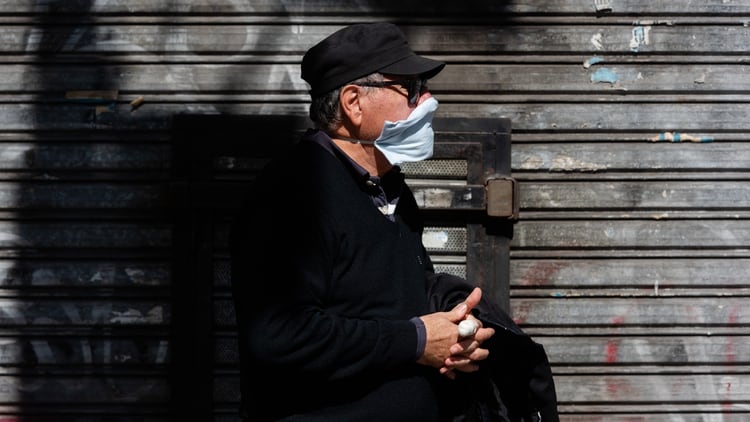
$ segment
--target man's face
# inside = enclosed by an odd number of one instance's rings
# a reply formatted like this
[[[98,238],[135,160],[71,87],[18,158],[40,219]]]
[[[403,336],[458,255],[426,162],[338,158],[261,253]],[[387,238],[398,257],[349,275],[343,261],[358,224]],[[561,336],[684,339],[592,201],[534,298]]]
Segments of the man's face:
[[[370,88],[366,91],[362,91],[363,95],[361,99],[363,116],[363,120],[361,128],[360,139],[365,140],[376,140],[382,131],[385,121],[397,121],[406,119],[417,106],[431,96],[425,85],[417,95],[417,103],[409,105],[409,92],[406,86],[398,85],[391,85],[375,88]],[[385,76],[385,81],[405,80],[409,78],[402,76]]]

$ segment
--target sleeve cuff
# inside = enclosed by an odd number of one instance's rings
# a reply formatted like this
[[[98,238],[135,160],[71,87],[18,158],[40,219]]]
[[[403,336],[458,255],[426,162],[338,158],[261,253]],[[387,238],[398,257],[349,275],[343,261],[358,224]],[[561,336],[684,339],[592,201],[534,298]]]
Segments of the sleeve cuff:
[[[426,329],[424,323],[419,317],[415,317],[409,320],[415,325],[417,334],[417,344],[415,360],[420,358],[424,353],[426,345]]]

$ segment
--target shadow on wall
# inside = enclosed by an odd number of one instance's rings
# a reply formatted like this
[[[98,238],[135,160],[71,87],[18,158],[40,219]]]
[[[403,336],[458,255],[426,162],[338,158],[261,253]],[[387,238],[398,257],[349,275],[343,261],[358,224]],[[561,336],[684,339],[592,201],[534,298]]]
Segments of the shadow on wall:
[[[256,142],[278,139],[293,143],[301,130],[308,103],[307,87],[299,77],[299,61],[304,51],[327,34],[342,26],[341,22],[388,20],[402,27],[408,38],[420,46],[419,53],[434,56],[472,54],[449,40],[427,40],[421,31],[424,26],[458,26],[463,30],[476,22],[504,25],[507,16],[504,3],[490,0],[438,1],[427,7],[419,1],[271,1],[262,3],[229,1],[113,2],[107,0],[45,1],[0,4],[0,19],[15,19],[5,30],[18,42],[6,44],[0,51],[19,60],[7,66],[13,78],[4,89],[20,95],[18,103],[6,104],[4,141],[0,150],[6,164],[0,165],[3,208],[1,273],[6,296],[2,301],[3,344],[0,363],[13,370],[0,375],[0,406],[14,406],[13,417],[70,415],[70,421],[88,420],[86,415],[104,415],[111,421],[149,421],[214,412],[212,400],[231,404],[238,398],[231,382],[215,373],[234,370],[231,306],[227,302],[226,222],[216,208],[224,207],[222,191],[211,192],[212,202],[194,203],[201,181],[213,178],[251,177],[261,161],[237,163],[219,155],[200,155],[211,139],[230,129],[232,118],[199,126],[211,129],[200,139],[181,115],[231,115],[266,114],[269,103],[273,110],[289,110],[289,118]],[[319,38],[293,32],[304,25]],[[329,15],[331,24],[319,23]]]
[[[0,404],[4,416],[21,420],[87,420],[136,421],[165,420],[171,393],[168,381],[171,263],[171,224],[164,218],[169,199],[159,181],[169,178],[171,151],[164,135],[152,130],[154,118],[141,122],[128,115],[129,105],[122,103],[122,85],[134,84],[126,80],[131,65],[129,54],[143,49],[125,44],[126,32],[118,32],[118,18],[103,17],[111,1],[67,1],[6,2],[0,15],[17,14],[14,25],[3,29],[15,42],[4,43],[3,52],[20,59],[8,67],[16,85],[6,88],[20,93],[17,104],[5,116],[4,142],[0,147],[3,196],[2,277],[5,294],[0,313],[3,325],[2,364],[8,369],[0,377]]]

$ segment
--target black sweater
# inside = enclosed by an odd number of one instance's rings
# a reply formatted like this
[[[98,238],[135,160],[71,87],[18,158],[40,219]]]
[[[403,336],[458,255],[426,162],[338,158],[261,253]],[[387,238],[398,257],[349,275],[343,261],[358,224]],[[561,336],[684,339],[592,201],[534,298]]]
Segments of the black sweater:
[[[251,421],[273,420],[290,415],[305,415],[294,420],[421,421],[436,420],[438,404],[432,382],[438,371],[416,364],[417,331],[409,319],[429,312],[426,282],[433,268],[421,241],[422,228],[416,202],[404,181],[394,223],[374,206],[365,181],[356,173],[346,159],[305,138],[281,161],[272,162],[264,171],[232,230],[232,282],[239,332],[243,406]]]

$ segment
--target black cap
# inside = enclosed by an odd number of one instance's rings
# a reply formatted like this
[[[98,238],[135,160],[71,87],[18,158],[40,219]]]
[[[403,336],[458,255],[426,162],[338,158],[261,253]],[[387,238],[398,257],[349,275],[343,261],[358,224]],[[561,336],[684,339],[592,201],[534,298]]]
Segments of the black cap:
[[[396,75],[419,75],[428,79],[439,73],[444,67],[445,63],[416,55],[410,48],[404,35],[396,26],[390,23],[370,23],[366,24],[355,24],[339,30],[318,43],[307,51],[302,60],[301,77],[311,85],[310,94],[314,97],[321,95],[361,77],[377,72]]]

